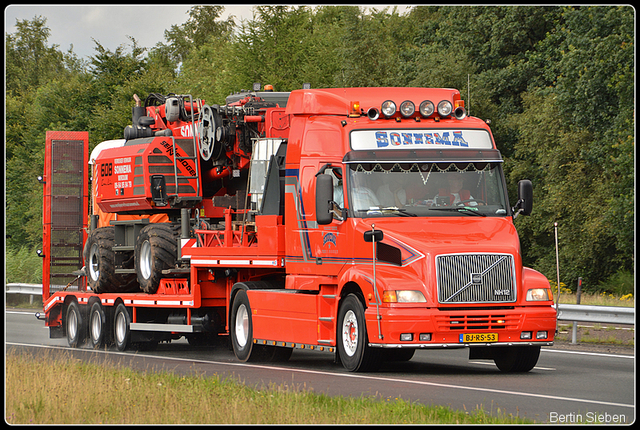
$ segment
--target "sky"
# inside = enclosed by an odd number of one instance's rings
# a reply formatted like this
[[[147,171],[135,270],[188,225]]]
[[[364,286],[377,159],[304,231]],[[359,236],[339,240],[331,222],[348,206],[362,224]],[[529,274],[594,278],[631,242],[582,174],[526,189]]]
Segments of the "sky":
[[[72,46],[75,54],[82,58],[96,54],[94,39],[107,49],[114,52],[123,43],[129,48],[131,43],[127,36],[133,37],[140,47],[151,48],[159,42],[165,42],[164,31],[174,25],[182,25],[188,18],[188,11],[192,5],[185,4],[175,5],[95,5],[72,5],[17,4],[5,7],[5,33],[16,33],[16,20],[31,20],[38,15],[47,18],[46,25],[50,30],[48,45],[58,45],[58,49],[65,52]],[[253,16],[252,5],[225,5],[225,11],[221,18],[226,19],[230,14],[235,16],[237,25],[240,19],[250,20]]]
[[[106,49],[113,51],[124,44],[129,50],[131,43],[127,36],[133,37],[141,48],[151,48],[160,42],[165,42],[164,31],[170,29],[172,25],[182,25],[188,18],[188,11],[192,5],[185,4],[177,5],[107,5],[73,5],[18,4],[5,7],[5,33],[16,33],[16,20],[31,20],[38,15],[46,18],[46,25],[50,30],[48,45],[58,45],[58,49],[65,52],[72,47],[75,54],[84,59],[96,54],[94,39]],[[244,5],[225,5],[225,11],[221,17],[222,21],[230,15],[235,15],[237,25],[242,20],[251,20],[253,16],[253,4]],[[376,4],[376,9],[384,6]]]

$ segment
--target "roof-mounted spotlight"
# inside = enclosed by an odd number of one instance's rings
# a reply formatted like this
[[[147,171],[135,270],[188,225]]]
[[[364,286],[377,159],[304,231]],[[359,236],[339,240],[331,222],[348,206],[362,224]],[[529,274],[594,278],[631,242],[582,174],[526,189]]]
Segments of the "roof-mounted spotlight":
[[[430,116],[434,113],[435,109],[433,102],[429,100],[425,100],[420,104],[419,109],[420,114],[425,118]]]
[[[400,106],[400,111],[401,115],[405,118],[407,118],[411,116],[415,113],[415,107],[414,103],[408,100],[403,102],[402,102]]]
[[[438,103],[437,109],[438,113],[441,117],[445,117],[449,116],[452,112],[453,111],[453,107],[451,102],[447,100],[443,100]]]
[[[393,101],[389,100],[388,100],[384,102],[383,101],[381,108],[381,110],[384,116],[388,118],[392,116],[396,113],[396,105]]]

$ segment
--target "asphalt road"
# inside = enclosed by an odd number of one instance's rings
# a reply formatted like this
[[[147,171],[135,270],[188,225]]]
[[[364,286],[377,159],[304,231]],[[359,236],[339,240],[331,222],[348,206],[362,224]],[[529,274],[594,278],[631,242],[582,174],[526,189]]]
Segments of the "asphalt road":
[[[192,347],[183,339],[167,344],[162,344],[153,352],[94,351],[88,348],[69,349],[65,339],[50,339],[43,322],[36,320],[32,311],[5,311],[5,349],[69,351],[75,356],[87,360],[112,361],[141,370],[152,371],[166,370],[184,374],[217,375],[234,378],[250,386],[261,387],[271,384],[301,387],[319,393],[348,396],[376,396],[383,399],[400,398],[426,404],[436,404],[469,411],[481,406],[488,413],[504,413],[546,423],[565,423],[620,422],[629,424],[635,421],[635,359],[634,355],[562,350],[556,347],[543,348],[538,364],[531,372],[524,374],[502,374],[491,361],[479,360],[469,361],[467,349],[418,351],[410,362],[386,365],[376,373],[350,373],[334,362],[333,354],[295,350],[289,362],[268,365],[239,363],[224,341],[216,347]]]

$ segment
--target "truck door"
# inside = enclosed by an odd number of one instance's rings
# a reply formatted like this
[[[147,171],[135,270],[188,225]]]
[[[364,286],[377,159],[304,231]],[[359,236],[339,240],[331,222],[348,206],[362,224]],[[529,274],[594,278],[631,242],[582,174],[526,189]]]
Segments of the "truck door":
[[[324,174],[329,175],[333,181],[333,199],[335,203],[334,207],[333,222],[327,225],[316,225],[315,231],[311,232],[311,247],[315,260],[317,274],[336,276],[347,261],[347,257],[351,255],[349,251],[346,230],[346,226],[341,213],[344,205],[344,193],[343,170],[341,166],[324,164],[320,169],[324,168]]]
[[[325,174],[330,175],[334,183],[334,200],[341,207],[343,203],[344,185],[342,178],[343,167],[338,163],[325,163],[319,162],[301,166],[299,186],[296,193],[293,182],[289,187],[290,195],[295,192],[294,199],[296,223],[295,227],[290,230],[292,234],[287,241],[287,262],[288,272],[300,274],[336,276],[344,265],[349,255],[345,221],[336,215],[332,223],[327,225],[317,225],[315,211],[315,190],[316,174],[323,168]]]

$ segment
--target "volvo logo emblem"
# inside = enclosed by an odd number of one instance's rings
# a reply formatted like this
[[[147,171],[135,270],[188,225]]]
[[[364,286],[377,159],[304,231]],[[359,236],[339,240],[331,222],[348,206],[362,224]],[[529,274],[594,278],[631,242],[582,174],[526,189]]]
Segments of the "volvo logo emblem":
[[[482,275],[479,273],[471,273],[471,283],[474,284],[481,284],[482,282]]]

